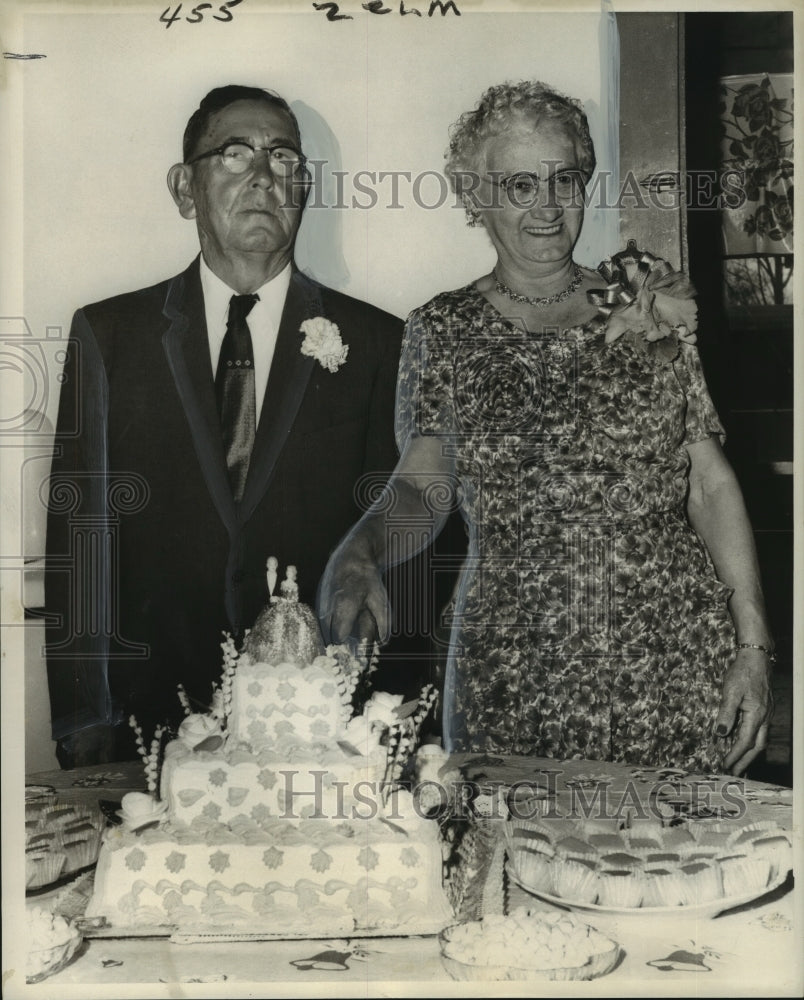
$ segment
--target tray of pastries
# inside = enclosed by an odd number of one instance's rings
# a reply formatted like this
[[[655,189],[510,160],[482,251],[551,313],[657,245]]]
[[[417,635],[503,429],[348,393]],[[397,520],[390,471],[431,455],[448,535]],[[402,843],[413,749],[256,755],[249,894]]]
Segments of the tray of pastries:
[[[60,802],[54,791],[34,786],[26,789],[25,814],[25,839],[26,889],[30,891],[49,886],[97,862],[102,832],[105,822],[99,807],[75,802]]]
[[[792,866],[791,836],[773,821],[740,822],[725,820],[687,822],[666,826],[657,821],[623,829],[609,822],[543,818],[506,820],[507,876],[528,893],[575,910],[646,914],[659,911],[708,918],[764,895],[784,882]]]

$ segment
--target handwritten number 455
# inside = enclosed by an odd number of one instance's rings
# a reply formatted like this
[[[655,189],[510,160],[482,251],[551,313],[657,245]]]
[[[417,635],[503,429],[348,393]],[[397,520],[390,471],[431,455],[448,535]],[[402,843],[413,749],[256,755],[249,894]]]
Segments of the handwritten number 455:
[[[219,6],[220,13],[211,15],[213,19],[224,22],[234,20],[230,9],[240,4],[243,0],[228,0]],[[213,7],[213,3],[202,3],[195,6],[190,13],[183,18],[187,23],[200,23],[203,19],[205,11]],[[177,20],[181,19],[180,14],[183,6],[180,2],[171,13],[171,7],[167,7],[158,20],[165,23],[167,29]]]

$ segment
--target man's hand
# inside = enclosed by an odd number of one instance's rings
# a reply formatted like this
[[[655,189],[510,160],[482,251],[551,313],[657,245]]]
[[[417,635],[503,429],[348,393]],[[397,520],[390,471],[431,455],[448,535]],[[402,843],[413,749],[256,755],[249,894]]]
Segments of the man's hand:
[[[325,641],[329,643],[343,643],[352,638],[360,645],[371,645],[375,639],[381,643],[387,642],[390,632],[391,612],[387,594],[378,568],[365,556],[354,551],[348,541],[340,546],[330,559],[319,587],[317,611]]]
[[[722,737],[734,731],[735,739],[731,750],[723,762],[724,770],[737,775],[743,774],[748,766],[767,745],[769,725],[773,710],[773,701],[770,681],[771,665],[767,655],[760,650],[752,649],[741,649],[728,669],[724,678],[720,709],[716,721],[716,734]]]

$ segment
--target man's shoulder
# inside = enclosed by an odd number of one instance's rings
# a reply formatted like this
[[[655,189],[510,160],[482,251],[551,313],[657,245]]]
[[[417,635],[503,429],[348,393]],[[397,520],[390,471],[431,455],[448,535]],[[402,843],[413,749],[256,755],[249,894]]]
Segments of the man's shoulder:
[[[398,317],[370,303],[324,285],[306,275],[300,274],[299,279],[304,282],[320,297],[324,313],[336,323],[339,317],[345,322],[352,322],[369,332],[375,330],[380,333],[402,333],[403,321]]]
[[[84,305],[81,310],[91,322],[95,318],[113,319],[117,316],[129,319],[134,315],[163,311],[170,289],[187,281],[193,265],[179,273],[148,286],[116,294]]]
[[[116,313],[130,314],[132,307],[140,307],[149,302],[164,302],[165,293],[169,284],[169,279],[146,287],[116,294],[103,299],[85,304],[81,309],[87,316],[100,315],[112,315]]]

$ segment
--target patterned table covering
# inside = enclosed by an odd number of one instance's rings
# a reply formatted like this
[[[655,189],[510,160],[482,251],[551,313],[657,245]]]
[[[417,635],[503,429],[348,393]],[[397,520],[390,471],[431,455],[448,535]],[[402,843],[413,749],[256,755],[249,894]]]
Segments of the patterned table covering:
[[[773,820],[786,829],[793,829],[793,789],[724,775],[686,772],[675,768],[647,768],[596,761],[542,759],[525,757],[461,754],[450,757],[448,766],[459,770],[462,778],[483,790],[497,788],[526,797],[535,791],[555,806],[554,813],[583,817],[613,816],[644,818],[675,815],[680,819],[728,818],[752,820]]]
[[[90,802],[105,799],[118,800],[128,791],[146,791],[146,785],[142,761],[126,761],[122,762],[102,764],[68,770],[53,770],[26,775],[26,786],[36,785],[53,789],[60,801],[71,802],[75,801]]]
[[[92,996],[119,997],[121,984],[143,984],[138,996],[172,995],[168,983],[184,983],[190,996],[215,984],[215,995],[247,995],[251,996],[304,995],[357,995],[486,996],[490,984],[452,982],[441,964],[437,937],[347,939],[241,942],[218,944],[176,944],[164,939],[101,939],[85,941],[75,960],[37,989],[43,995],[77,995],[72,991],[82,984],[93,986]],[[751,903],[713,919],[590,916],[585,919],[622,944],[624,959],[609,976],[585,986],[583,991],[599,995],[670,996],[801,996],[803,983],[801,909],[791,876],[783,886]],[[720,776],[689,775],[673,770],[631,768],[607,763],[459,755],[449,760],[465,780],[487,790],[496,786],[506,792],[523,781],[536,785],[564,812],[583,793],[588,803],[596,787],[606,787],[608,804],[628,808],[657,796],[684,813],[686,803],[703,801],[705,810],[742,810],[751,818],[773,819],[784,828],[793,830],[793,797],[790,789]],[[119,772],[128,765],[110,765],[61,773],[65,791],[111,798],[123,787],[118,777],[109,785],[73,784],[102,772]],[[523,905],[548,911],[551,906],[510,884],[503,895],[505,908]],[[490,987],[495,995],[534,996],[533,983],[495,983]],[[540,996],[579,995],[574,984],[547,983],[537,987]],[[28,781],[51,784],[46,775],[33,775]],[[800,857],[800,837],[795,832],[796,858]],[[28,902],[46,903],[48,894]],[[136,786],[135,771],[126,772]]]

